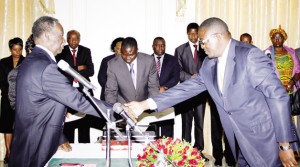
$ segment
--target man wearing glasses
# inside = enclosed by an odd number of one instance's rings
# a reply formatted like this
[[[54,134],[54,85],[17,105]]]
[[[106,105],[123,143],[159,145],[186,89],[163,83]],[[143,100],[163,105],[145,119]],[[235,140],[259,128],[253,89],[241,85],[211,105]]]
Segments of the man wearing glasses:
[[[296,140],[295,129],[291,127],[290,104],[289,97],[273,69],[272,63],[266,55],[258,48],[232,39],[226,23],[218,18],[213,17],[204,21],[199,28],[199,35],[201,46],[205,51],[208,56],[204,61],[198,76],[174,87],[163,93],[141,102],[133,102],[125,104],[127,112],[132,117],[136,117],[142,113],[146,109],[154,109],[161,111],[175,104],[192,97],[206,90],[208,90],[216,105],[220,116],[221,121],[230,145],[238,162],[238,166],[272,167],[287,166],[297,166],[298,164],[289,143]]]

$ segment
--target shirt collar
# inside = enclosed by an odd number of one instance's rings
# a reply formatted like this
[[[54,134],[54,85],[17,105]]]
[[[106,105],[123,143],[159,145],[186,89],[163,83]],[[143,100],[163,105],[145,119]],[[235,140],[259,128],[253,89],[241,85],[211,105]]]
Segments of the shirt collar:
[[[165,54],[161,55],[163,56],[157,56],[154,52],[154,56],[157,61],[157,57],[161,57],[160,60],[162,60],[163,59]]]
[[[39,45],[37,44],[36,46],[47,52],[51,59],[55,61],[56,62],[55,56],[54,55],[51,51],[44,47],[45,46]]]
[[[70,47],[69,47],[71,54],[72,52],[72,50],[76,50],[76,53],[78,51],[78,47],[77,47],[74,49]]]
[[[190,41],[188,41],[191,48],[194,49],[194,45],[197,45],[197,50],[198,48],[198,40],[197,43],[193,43]]]
[[[224,62],[225,61],[226,62],[228,55],[229,49],[231,42],[231,38],[227,45],[224,51],[221,56],[222,57],[218,57],[218,61],[220,62]]]

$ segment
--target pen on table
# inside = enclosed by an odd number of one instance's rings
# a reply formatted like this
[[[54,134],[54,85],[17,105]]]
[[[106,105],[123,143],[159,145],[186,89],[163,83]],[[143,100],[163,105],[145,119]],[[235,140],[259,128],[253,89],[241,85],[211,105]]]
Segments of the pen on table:
[[[85,165],[78,163],[61,163],[60,166],[78,166],[82,167]]]

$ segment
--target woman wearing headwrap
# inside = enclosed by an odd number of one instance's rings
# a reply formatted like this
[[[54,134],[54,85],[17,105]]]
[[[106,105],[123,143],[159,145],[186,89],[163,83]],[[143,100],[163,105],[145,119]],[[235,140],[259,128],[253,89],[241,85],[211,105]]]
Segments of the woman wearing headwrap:
[[[298,84],[299,86],[300,72],[300,63],[298,58],[295,53],[295,50],[289,47],[284,45],[284,42],[287,40],[288,36],[286,32],[282,29],[280,25],[278,29],[272,29],[269,34],[272,45],[267,48],[265,52],[266,53],[271,53],[271,57],[272,61],[273,64],[276,69],[276,73],[286,90],[291,96],[297,89],[295,85]],[[299,152],[299,141],[295,141],[294,143],[291,143],[293,150]]]
[[[286,89],[289,94],[292,94],[295,90],[296,92],[295,83],[299,82],[300,76],[300,65],[299,60],[295,54],[295,50],[289,47],[284,45],[284,43],[287,39],[288,37],[285,31],[284,31],[280,25],[278,29],[272,29],[269,34],[271,41],[273,45],[272,45],[265,50],[270,50],[271,54],[271,58],[274,66],[277,70],[276,71],[277,75],[280,79],[283,85]]]

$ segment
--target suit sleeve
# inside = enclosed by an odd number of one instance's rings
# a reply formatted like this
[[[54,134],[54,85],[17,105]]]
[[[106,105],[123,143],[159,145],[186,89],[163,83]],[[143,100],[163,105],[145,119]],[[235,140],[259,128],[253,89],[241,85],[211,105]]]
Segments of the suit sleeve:
[[[108,62],[107,73],[107,81],[105,87],[105,101],[111,104],[113,104],[117,102],[118,92],[118,85],[117,78],[114,72],[113,71],[113,64],[112,66],[110,62]]]
[[[4,75],[5,68],[3,60],[4,59],[0,60],[0,88],[2,91],[3,92],[6,86],[6,78],[7,80],[5,73]]]
[[[157,95],[159,92],[159,83],[157,71],[155,61],[153,57],[152,62],[150,69],[148,83],[148,88],[149,96]]]
[[[175,53],[174,55],[178,60],[180,71],[180,81],[182,82],[191,78],[192,76],[192,75],[184,71],[182,61],[183,63],[183,51],[181,51],[177,48],[176,50],[175,48]]]
[[[92,115],[99,117],[100,117],[98,113],[91,103],[79,92],[76,88],[72,87],[70,83],[66,77],[58,71],[58,66],[55,64],[51,64],[46,67],[43,73],[42,78],[42,88],[44,92],[44,94],[50,98],[71,108],[77,111],[80,111],[87,114]],[[106,111],[107,109],[111,109],[111,106],[102,101],[99,100],[95,98],[93,98],[96,102],[101,110]]]
[[[79,71],[78,72],[83,76],[86,78],[90,77],[94,75],[94,65],[92,61],[91,53],[90,49],[86,49],[85,53],[84,51],[85,62],[82,62],[84,63],[79,65],[86,65],[87,67],[87,69]]]
[[[256,48],[250,51],[247,57],[247,69],[248,77],[251,83],[254,88],[260,90],[264,94],[270,110],[273,123],[275,131],[275,135],[278,142],[287,142],[293,140],[291,126],[291,114],[290,107],[289,96],[285,90],[276,74],[271,62],[268,57],[264,55],[265,54]]]
[[[106,84],[107,76],[107,63],[108,63],[105,58],[104,58],[101,63],[98,75],[98,81],[100,85],[100,86],[104,88]]]
[[[158,95],[151,97],[155,102],[157,105],[157,109],[158,111],[162,111],[175,105],[179,103],[195,96],[206,90],[206,87],[202,79],[201,75],[196,76],[198,77],[193,78],[175,86],[170,89]]]

